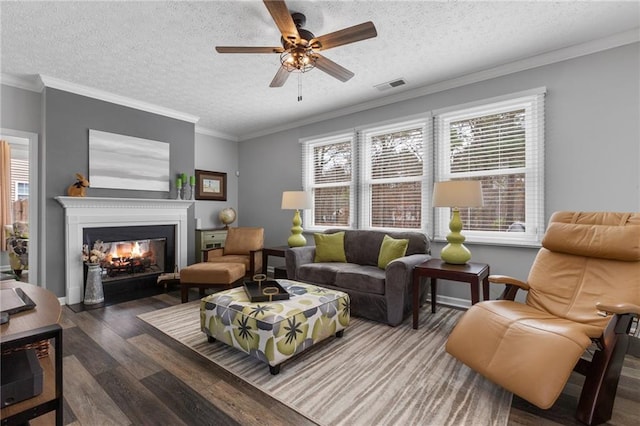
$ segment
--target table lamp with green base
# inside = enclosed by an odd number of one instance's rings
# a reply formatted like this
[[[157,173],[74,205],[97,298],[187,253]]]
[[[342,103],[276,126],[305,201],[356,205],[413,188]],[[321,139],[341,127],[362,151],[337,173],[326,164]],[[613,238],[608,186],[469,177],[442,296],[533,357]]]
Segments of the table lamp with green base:
[[[288,240],[289,247],[300,247],[306,245],[306,240],[302,233],[303,232],[302,221],[300,214],[300,209],[307,209],[311,207],[310,197],[308,193],[304,191],[283,191],[282,204],[281,208],[284,210],[295,210],[293,221],[293,225],[291,229],[291,234]]]
[[[450,232],[446,237],[448,243],[442,250],[440,256],[444,262],[452,264],[466,264],[471,258],[471,253],[463,244],[465,238],[461,233],[463,226],[459,210],[460,207],[481,207],[483,204],[482,187],[480,181],[448,181],[435,183],[433,193],[433,207],[452,207],[452,214],[449,226]]]

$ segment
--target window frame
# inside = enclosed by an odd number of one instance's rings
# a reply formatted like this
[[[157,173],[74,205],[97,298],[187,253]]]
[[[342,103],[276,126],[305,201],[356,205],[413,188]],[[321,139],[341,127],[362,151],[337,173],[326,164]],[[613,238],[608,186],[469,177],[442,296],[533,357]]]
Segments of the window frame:
[[[431,129],[432,121],[430,115],[421,114],[417,117],[406,117],[400,120],[391,121],[383,125],[362,127],[357,132],[360,149],[358,159],[359,163],[359,170],[358,177],[359,181],[357,197],[359,198],[359,204],[360,208],[358,214],[360,228],[394,232],[411,231],[425,231],[432,218],[430,197],[432,190],[432,173],[429,173],[432,155],[432,144]],[[415,178],[396,179],[392,178],[376,179],[372,178],[372,162],[371,151],[373,138],[382,135],[401,132],[407,130],[413,129],[418,127],[422,129],[423,140],[422,153],[423,157],[422,164],[422,175]],[[382,227],[372,226],[372,185],[383,183],[393,183],[396,182],[421,182],[420,228]]]
[[[14,185],[14,197],[15,199],[11,201],[17,201],[23,199],[29,199],[29,181],[15,180],[13,181]],[[20,185],[26,186],[27,190],[27,195],[23,194],[19,191]]]
[[[436,165],[435,172],[435,181],[444,181],[459,178],[474,178],[499,174],[523,173],[525,181],[525,232],[487,231],[476,231],[463,229],[463,233],[467,239],[466,243],[476,243],[506,245],[539,246],[544,232],[544,95],[547,89],[539,88],[528,91],[450,108],[434,113],[435,131],[435,142],[437,153],[434,159]],[[451,172],[447,157],[450,153],[450,132],[449,123],[456,121],[511,111],[525,109],[525,118],[530,124],[525,125],[525,167],[499,169],[471,172]],[[449,229],[450,209],[435,208],[432,234],[437,241],[444,241]]]
[[[308,231],[322,232],[328,229],[353,229],[356,222],[356,203],[353,194],[355,194],[357,169],[355,160],[356,140],[355,134],[352,130],[351,132],[342,132],[315,138],[309,138],[300,140],[302,147],[302,169],[303,173],[302,184],[303,190],[311,193],[312,207],[302,212],[303,220],[303,227]],[[351,180],[348,184],[340,185],[331,183],[317,184],[314,181],[314,162],[313,149],[316,147],[342,143],[349,142],[351,147]],[[350,191],[349,207],[350,211],[349,223],[347,226],[333,225],[324,226],[315,224],[315,197],[314,193],[316,188],[331,187],[334,186],[348,186]]]

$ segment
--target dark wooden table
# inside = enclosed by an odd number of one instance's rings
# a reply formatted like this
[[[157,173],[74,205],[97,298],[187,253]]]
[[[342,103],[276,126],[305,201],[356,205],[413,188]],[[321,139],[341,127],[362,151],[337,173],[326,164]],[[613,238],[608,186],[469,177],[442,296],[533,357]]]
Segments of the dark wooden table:
[[[267,273],[268,259],[269,256],[280,257],[285,258],[285,253],[289,246],[275,246],[277,247],[263,248],[262,254],[263,252],[263,263],[262,261],[263,269],[265,274]],[[274,278],[286,278],[286,270],[284,270],[285,277],[279,275],[282,274],[275,269],[283,269],[281,268],[274,268]]]
[[[419,309],[420,309],[419,298],[420,281],[422,277],[430,278],[431,296],[431,312],[435,313],[436,305],[437,279],[443,279],[469,283],[471,288],[471,303],[474,304],[479,301],[479,287],[481,281],[483,288],[483,300],[489,300],[489,278],[490,269],[488,264],[471,262],[461,265],[449,264],[439,259],[431,259],[416,266],[413,272],[413,328],[418,329]]]
[[[42,416],[42,424],[63,425],[62,370],[62,329],[58,323],[61,315],[61,306],[55,294],[43,288],[30,284],[13,280],[5,280],[0,283],[0,289],[20,288],[36,304],[35,308],[10,315],[10,322],[0,325],[0,348],[2,353],[45,345],[50,338],[55,340],[55,350],[48,348],[39,360],[43,371],[43,392],[36,396],[13,404],[1,409],[0,417],[3,424],[29,424],[29,420]],[[47,415],[55,409],[55,417]]]

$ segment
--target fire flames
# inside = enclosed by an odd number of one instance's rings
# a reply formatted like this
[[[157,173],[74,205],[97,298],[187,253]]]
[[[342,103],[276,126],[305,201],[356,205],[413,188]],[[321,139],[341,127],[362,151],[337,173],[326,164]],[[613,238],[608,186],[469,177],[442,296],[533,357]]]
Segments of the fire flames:
[[[105,260],[105,267],[108,276],[113,276],[121,274],[128,274],[142,272],[152,264],[153,253],[149,251],[148,243],[135,241],[130,242],[124,242],[112,243],[109,253]]]

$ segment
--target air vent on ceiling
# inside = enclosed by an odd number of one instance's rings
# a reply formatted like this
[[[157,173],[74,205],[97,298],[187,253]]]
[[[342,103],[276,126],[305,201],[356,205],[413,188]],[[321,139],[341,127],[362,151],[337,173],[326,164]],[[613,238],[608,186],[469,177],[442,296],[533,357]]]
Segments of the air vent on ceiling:
[[[378,90],[383,91],[401,86],[406,84],[406,82],[403,78],[399,78],[394,80],[376,85],[375,86]]]

